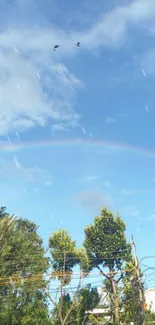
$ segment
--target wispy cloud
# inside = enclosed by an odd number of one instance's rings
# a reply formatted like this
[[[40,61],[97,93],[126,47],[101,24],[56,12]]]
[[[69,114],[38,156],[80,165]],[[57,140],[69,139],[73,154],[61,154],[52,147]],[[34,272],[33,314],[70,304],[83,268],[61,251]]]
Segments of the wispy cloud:
[[[27,181],[34,183],[34,182],[38,182],[43,183],[47,186],[49,186],[53,183],[53,179],[52,175],[48,171],[37,167],[32,167],[34,168],[24,168],[23,171],[23,175]]]
[[[108,116],[105,120],[106,123],[109,124],[115,123],[117,121],[113,118],[109,117]]]
[[[93,49],[102,46],[119,47],[126,39],[128,29],[131,25],[135,25],[140,27],[143,22],[151,21],[155,16],[155,4],[153,1],[137,0],[129,3],[125,5],[118,6],[109,12],[108,12],[97,22],[84,34],[81,34],[81,40],[85,47],[89,49]]]
[[[25,19],[21,20],[14,19],[12,23],[5,31],[3,22],[0,35],[0,68],[1,72],[0,79],[0,114],[2,118],[0,120],[0,135],[6,134],[10,130],[22,130],[33,127],[39,123],[38,117],[43,117],[45,121],[49,118],[55,121],[53,127],[56,131],[72,127],[77,125],[80,117],[75,110],[75,96],[77,89],[84,84],[69,71],[63,61],[66,56],[79,54],[73,40],[80,40],[82,45],[82,50],[91,51],[103,46],[109,46],[114,48],[122,45],[126,38],[127,32],[130,25],[143,26],[142,22],[151,21],[155,16],[155,5],[154,1],[137,0],[124,5],[118,6],[110,11],[105,13],[84,31],[66,31],[52,25],[43,18],[40,23],[38,19],[39,15],[34,16],[34,20],[30,22]],[[14,18],[15,12],[21,9],[22,2],[14,1],[16,10],[12,12]],[[53,45],[58,42],[61,44],[60,51],[53,52]],[[27,1],[26,5],[26,12],[31,12],[32,2]]]
[[[83,191],[79,192],[77,196],[77,200],[81,206],[90,210],[94,212],[96,211],[100,211],[101,206],[111,207],[112,205],[112,201],[110,197],[98,191],[84,190],[86,191]]]
[[[45,121],[49,117],[57,122],[70,123],[76,125],[80,117],[74,110],[75,97],[76,89],[84,84],[72,74],[63,63],[59,64],[51,45],[58,36],[56,32],[52,33],[52,29],[47,30],[43,28],[20,28],[11,30],[0,34],[0,40],[1,44],[0,53],[0,67],[1,71],[0,82],[0,112],[1,116],[0,123],[0,135],[5,134],[11,130],[23,130],[34,126],[40,124],[41,118]],[[18,53],[14,48],[13,43],[15,42]],[[49,45],[45,44],[49,36]]]
[[[102,176],[96,175],[88,175],[90,176],[86,176],[86,180],[89,181],[93,181],[98,179]]]
[[[141,59],[141,63],[142,71],[144,76],[155,74],[155,48],[151,48],[153,49],[150,49],[143,55]]]
[[[138,206],[134,206],[130,205],[131,206],[126,206],[122,207],[121,212],[124,216],[125,215],[132,216],[138,219],[139,220],[140,220],[139,215],[140,215],[140,211]]]
[[[83,182],[81,183],[86,182],[90,183],[98,180],[101,179],[102,176],[101,175],[91,174],[93,175],[88,175],[81,177],[80,176],[79,182]]]
[[[112,184],[108,181],[104,181],[103,185],[107,188],[110,188],[108,189],[112,188]]]
[[[136,217],[139,216],[140,212],[139,210],[136,210],[132,212],[132,216]]]
[[[47,171],[43,169],[39,168],[35,166],[31,168],[23,166],[19,160],[18,157],[14,156],[12,160],[1,159],[0,162],[0,178],[1,182],[3,180],[7,181],[7,180],[11,181],[15,179],[18,181],[26,182],[31,183],[40,182],[38,183],[43,183],[48,186],[52,184],[53,182],[53,178],[51,174]]]
[[[68,132],[69,131],[69,127],[67,127],[66,123],[55,123],[54,125],[53,123],[51,127],[53,132],[58,132],[63,131],[67,132],[66,131]]]
[[[142,194],[151,193],[155,193],[155,190],[151,189],[145,190],[141,189],[143,190],[137,189],[121,189],[120,191],[120,195],[131,195]]]

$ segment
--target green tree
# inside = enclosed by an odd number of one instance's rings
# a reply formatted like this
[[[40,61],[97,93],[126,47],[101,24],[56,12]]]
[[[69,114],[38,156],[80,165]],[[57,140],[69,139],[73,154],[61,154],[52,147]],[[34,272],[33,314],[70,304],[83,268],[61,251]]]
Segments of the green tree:
[[[125,225],[118,213],[116,217],[109,211],[106,208],[102,207],[100,216],[95,218],[94,223],[89,226],[85,228],[85,237],[84,246],[86,250],[89,263],[88,271],[90,272],[93,268],[97,268],[102,275],[111,283],[114,305],[114,322],[118,325],[120,324],[119,309],[119,305],[118,284],[123,277],[124,262],[128,260],[131,250],[131,246],[127,243],[125,235]],[[108,273],[104,272],[107,268]]]
[[[65,319],[65,317],[70,309],[72,305],[72,301],[71,297],[69,293],[63,293],[62,297],[59,297],[59,300],[56,307],[56,304],[52,312],[52,325],[61,325],[61,322],[59,312],[60,308],[60,304],[62,304],[61,309],[62,319]],[[67,318],[66,320],[66,324],[70,323],[69,324],[71,325],[71,321],[73,312],[73,309],[70,314]]]
[[[132,260],[126,264],[126,272],[123,281],[123,291],[121,300],[122,304],[122,310],[121,317],[122,321],[126,322],[126,324],[130,324],[130,322],[132,322],[136,324],[138,324],[139,312],[139,287],[136,270],[136,266],[134,262],[134,260]]]
[[[54,306],[54,319],[53,321],[57,324],[65,325],[69,322],[72,316],[74,310],[78,307],[80,303],[78,298],[79,296],[79,292],[84,276],[81,271],[81,266],[86,267],[87,262],[87,258],[86,253],[84,249],[78,249],[76,246],[76,242],[72,240],[70,236],[66,230],[58,230],[53,234],[52,234],[49,240],[49,245],[51,256],[51,265],[52,267],[51,278],[57,282],[57,288],[55,298],[50,292],[50,290],[46,290],[46,294]],[[75,267],[78,269],[78,280],[73,291],[72,298],[68,295],[68,291],[71,289],[71,285],[73,276],[73,271]]]
[[[147,310],[149,311],[146,311],[145,322],[146,325],[151,325],[155,324],[155,313],[151,312],[151,310]]]
[[[1,209],[0,218],[0,324],[7,325],[48,325],[49,320],[48,311],[48,304],[43,290],[46,286],[46,282],[44,279],[44,275],[49,267],[49,263],[47,257],[45,257],[45,251],[43,247],[43,243],[37,232],[38,227],[32,222],[26,219],[19,219],[6,213],[5,209]]]
[[[82,325],[86,324],[89,319],[89,314],[87,313],[86,312],[95,308],[98,304],[100,300],[99,294],[96,288],[91,288],[91,285],[87,285],[86,287],[80,289],[77,295],[76,300],[77,298],[76,304],[72,310],[67,320],[66,319],[66,324]],[[62,308],[62,317],[64,320],[65,316],[72,306],[72,299],[70,293],[65,293],[67,294],[63,294],[63,296],[62,301],[63,299]],[[59,314],[57,308],[54,308],[53,315],[53,320],[54,318],[53,324],[57,324],[55,325],[61,324],[60,320],[59,319]],[[59,298],[59,300],[59,305],[61,302]]]
[[[132,323],[141,325],[145,316],[145,314],[141,315],[145,308],[145,298],[143,302],[141,302],[140,292],[140,288],[144,293],[144,286],[143,282],[139,280],[138,274],[142,279],[142,272],[139,265],[137,266],[134,260],[131,255],[131,259],[130,262],[126,263],[125,271],[126,269],[125,275],[123,279],[123,291],[121,299],[122,305],[122,307],[121,320],[126,322],[126,324],[130,324],[130,322],[134,322]],[[138,266],[138,271],[137,273],[137,268]],[[140,287],[141,284],[141,289]]]
[[[78,325],[82,325],[86,324],[89,318],[89,314],[85,313],[88,311],[92,310],[99,304],[100,298],[97,288],[91,288],[91,285],[88,285],[84,288],[80,289],[80,290],[78,294],[77,299],[79,301],[79,305],[75,310],[75,314],[76,324]]]

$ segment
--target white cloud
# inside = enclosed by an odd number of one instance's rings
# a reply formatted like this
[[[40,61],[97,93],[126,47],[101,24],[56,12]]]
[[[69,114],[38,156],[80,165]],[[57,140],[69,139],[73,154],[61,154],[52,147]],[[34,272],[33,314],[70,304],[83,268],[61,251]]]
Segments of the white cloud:
[[[120,194],[123,195],[133,195],[137,193],[137,191],[133,189],[121,189]]]
[[[115,8],[109,12],[104,15],[102,19],[93,25],[88,31],[83,34],[77,34],[79,39],[81,40],[81,44],[85,44],[83,46],[89,49],[94,49],[98,47],[103,46],[117,47],[121,45],[125,40],[127,35],[127,31],[131,24],[136,26],[138,23],[141,28],[141,24],[147,21],[149,21],[155,17],[155,1],[136,0],[138,1],[133,1],[125,5],[119,6]]]
[[[90,183],[100,179],[101,177],[101,175],[91,174],[93,175],[88,175],[84,176],[79,179],[80,182],[84,182],[85,184],[85,182]]]
[[[138,210],[136,210],[132,212],[132,216],[133,216],[137,217],[140,213],[140,211]]]
[[[69,72],[66,66],[62,63],[58,63],[59,59],[54,54],[52,44],[59,35],[51,29],[38,28],[26,29],[20,27],[17,29],[11,29],[0,34],[0,68],[1,72],[0,77],[0,113],[1,117],[0,124],[0,135],[6,134],[10,130],[21,130],[32,127],[37,124],[44,125],[48,118],[66,123],[71,122],[72,125],[76,125],[79,119],[79,115],[74,110],[75,92],[78,87],[83,85],[81,81],[76,78],[73,74]],[[13,42],[18,49],[18,53],[14,51]],[[39,73],[40,78],[37,77]]]
[[[120,191],[120,195],[135,195],[139,194],[154,193],[155,191],[155,190],[150,189],[146,190],[132,189],[121,189]]]
[[[48,186],[52,184],[53,183],[53,179],[51,174],[47,171],[43,169],[39,168],[35,166],[31,168],[24,167],[19,161],[18,157],[14,156],[13,160],[1,159],[0,162],[0,180],[5,180],[6,182],[7,178],[10,181],[16,179],[16,181],[22,181],[31,183],[40,182],[45,184]]]
[[[108,181],[104,181],[103,185],[107,188],[112,188],[112,184]]]
[[[70,123],[65,127],[69,128],[77,125],[79,121],[79,115],[74,111],[75,96],[75,92],[78,87],[82,85],[81,81],[77,79],[74,75],[70,73],[62,61],[64,57],[78,53],[84,50],[95,50],[99,47],[103,46],[118,47],[125,41],[128,28],[131,24],[142,26],[144,22],[149,21],[155,17],[155,1],[136,0],[128,4],[117,7],[103,15],[103,17],[83,32],[73,31],[65,32],[46,23],[46,21],[40,25],[23,22],[10,25],[7,30],[1,29],[0,38],[0,106],[0,135],[6,134],[10,130],[22,131],[25,129],[33,127],[38,123],[38,117],[42,117],[45,121],[49,118],[55,120],[55,130],[62,130],[62,123]],[[79,40],[82,44],[78,52],[73,40]],[[61,47],[55,53],[53,50],[53,45],[58,42]],[[27,12],[32,3],[28,1]]]
[[[108,124],[115,123],[116,121],[114,118],[108,117],[105,119],[105,122]]]
[[[43,169],[36,167],[32,167],[34,168],[23,168],[23,175],[27,181],[32,182],[39,182],[44,183],[47,185],[45,186],[50,186],[53,182],[53,178],[51,174],[47,171]]]
[[[85,208],[87,208],[93,211],[99,211],[101,207],[102,206],[111,207],[112,203],[112,201],[110,197],[100,192],[91,190],[84,190],[86,191],[82,191],[77,195],[77,199],[80,204],[81,205]]]
[[[86,176],[86,180],[89,181],[93,181],[98,179],[101,177],[98,175],[88,175],[90,176]]]
[[[140,221],[139,215],[140,213],[139,207],[138,206],[134,206],[130,205],[131,206],[125,206],[121,208],[121,211],[122,215],[128,216],[132,216],[135,217]]]
[[[52,182],[51,181],[47,181],[46,184],[46,186],[51,186],[52,184]]]
[[[71,128],[78,127],[79,127],[80,115],[76,113],[74,113],[74,116],[69,118],[68,119],[68,120],[64,118],[64,122],[58,122],[51,125],[51,128],[53,132],[68,132]]]
[[[57,132],[58,130],[58,132],[63,131],[69,131],[69,129],[66,125],[65,123],[56,123],[52,125],[52,130],[53,132]]]

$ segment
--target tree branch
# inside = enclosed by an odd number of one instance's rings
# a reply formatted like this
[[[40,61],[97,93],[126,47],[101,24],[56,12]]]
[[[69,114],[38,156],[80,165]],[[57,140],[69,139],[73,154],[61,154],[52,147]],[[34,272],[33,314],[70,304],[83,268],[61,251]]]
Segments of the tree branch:
[[[72,305],[66,316],[65,315],[64,323],[64,325],[69,316],[75,306],[74,304],[77,296],[77,294],[81,286],[81,270],[80,272],[80,276],[78,286],[73,299]]]
[[[103,276],[107,278],[108,279],[110,279],[110,277],[105,274],[99,266],[97,266],[97,267]]]
[[[52,299],[51,295],[46,291],[45,292],[46,296],[47,296],[57,309],[58,311],[59,309],[56,302]]]
[[[121,274],[121,276],[117,279],[119,280],[116,280],[117,285],[122,278],[123,278],[123,274]]]
[[[86,320],[88,316],[87,315],[85,316],[84,317],[82,324],[83,325],[84,325],[85,321]]]
[[[57,304],[53,299],[50,294],[46,291],[45,292],[46,295],[54,305],[58,311],[61,323],[62,325],[66,324],[63,322],[62,313],[61,315],[61,310]]]

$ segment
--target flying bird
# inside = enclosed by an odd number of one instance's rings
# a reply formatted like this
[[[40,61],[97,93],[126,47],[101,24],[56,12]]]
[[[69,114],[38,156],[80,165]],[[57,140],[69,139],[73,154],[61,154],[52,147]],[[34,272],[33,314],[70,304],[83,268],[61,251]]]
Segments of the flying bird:
[[[60,46],[61,45],[54,45],[54,51],[56,51]]]
[[[74,44],[78,47],[80,47],[80,42],[76,42],[78,43]]]

